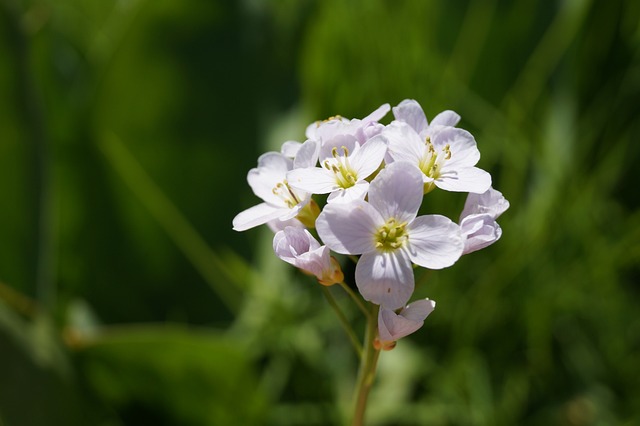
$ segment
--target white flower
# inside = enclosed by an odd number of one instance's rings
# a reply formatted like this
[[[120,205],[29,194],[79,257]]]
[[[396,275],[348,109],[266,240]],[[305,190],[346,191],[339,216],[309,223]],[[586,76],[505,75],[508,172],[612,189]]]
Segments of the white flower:
[[[384,104],[363,119],[346,119],[340,116],[332,117],[324,121],[320,121],[313,123],[306,128],[306,138],[321,142],[323,145],[336,137],[342,135],[348,135],[353,137],[362,145],[370,138],[380,133],[384,126],[378,123],[390,110],[390,104]]]
[[[429,123],[423,110],[418,102],[410,99],[405,99],[400,104],[393,108],[393,114],[396,120],[405,122],[415,130],[423,140],[428,136],[432,137],[436,131],[444,127],[455,127],[460,120],[460,116],[453,111],[449,110],[444,111],[435,116],[431,122]]]
[[[372,182],[369,189],[368,202],[357,200],[346,203],[333,203],[326,206],[315,223],[319,235],[326,245],[338,253],[355,255],[362,254],[356,266],[355,278],[359,291],[365,299],[389,309],[397,309],[405,306],[413,291],[414,281],[412,263],[431,269],[441,269],[452,265],[460,257],[463,247],[463,240],[459,226],[444,216],[434,215],[416,217],[423,198],[423,179],[418,169],[404,162],[395,162],[381,171]]]
[[[435,309],[435,301],[424,299],[413,302],[405,307],[401,311],[397,313],[393,310],[383,307],[380,308],[378,316],[378,333],[379,344],[381,348],[393,348],[392,343],[408,335],[413,333],[423,326],[425,318]]]
[[[509,203],[500,192],[492,188],[481,194],[469,194],[460,217],[460,225],[463,233],[466,238],[463,254],[467,254],[484,248],[492,244],[501,237],[502,231],[496,220],[501,214],[509,208]]]
[[[293,227],[288,227],[274,235],[273,246],[274,251],[279,258],[287,262],[308,273],[315,275],[320,283],[324,285],[330,285],[342,282],[344,278],[341,268],[335,259],[330,256],[330,249],[326,246],[321,246],[318,242],[307,230]]]
[[[447,191],[483,193],[491,186],[491,175],[485,171],[475,167],[480,158],[480,154],[477,148],[475,140],[469,132],[461,129],[450,127],[443,127],[432,135],[428,135],[424,139],[406,122],[395,121],[386,127],[382,134],[388,141],[388,155],[394,161],[406,161],[418,167],[423,175],[425,194],[436,186]]]
[[[249,171],[247,179],[255,195],[261,198],[264,202],[239,213],[233,220],[233,229],[237,231],[243,231],[276,219],[283,221],[295,218],[311,199],[311,195],[305,192],[296,190],[290,187],[286,179],[286,173],[296,167],[309,167],[316,164],[318,152],[317,143],[313,141],[307,141],[298,149],[294,161],[280,153],[272,152],[266,153],[258,158],[258,167]]]
[[[320,155],[320,163],[322,167],[301,168],[290,171],[287,175],[287,179],[291,187],[314,194],[322,194],[329,193],[328,202],[346,202],[356,199],[363,199],[369,187],[369,183],[365,179],[375,172],[381,164],[387,149],[386,144],[382,138],[378,136],[363,145],[359,144],[353,136],[345,135],[340,135],[333,138],[330,143],[322,147]]]

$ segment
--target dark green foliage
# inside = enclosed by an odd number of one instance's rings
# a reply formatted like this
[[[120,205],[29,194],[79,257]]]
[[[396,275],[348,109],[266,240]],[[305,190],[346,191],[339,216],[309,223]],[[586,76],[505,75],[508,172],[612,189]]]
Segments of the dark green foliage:
[[[0,0],[0,422],[0,426],[98,424],[338,424],[347,410],[357,361],[313,279],[294,273],[271,254],[271,233],[253,230],[239,235],[230,228],[234,214],[256,203],[244,178],[262,151],[277,149],[284,140],[303,140],[307,123],[333,115],[363,117],[386,101],[394,105],[406,97],[419,100],[430,118],[448,108],[462,114],[460,126],[474,133],[482,156],[479,166],[492,173],[494,185],[512,204],[500,220],[504,237],[492,247],[464,257],[450,270],[417,272],[417,295],[438,301],[424,328],[382,355],[378,381],[371,397],[369,423],[384,425],[633,425],[640,416],[640,289],[640,223],[638,187],[640,116],[640,7],[638,2],[457,0],[453,1],[178,1]],[[422,207],[426,213],[442,212],[456,221],[465,195],[433,192]],[[335,290],[336,297],[360,332],[358,312]]]

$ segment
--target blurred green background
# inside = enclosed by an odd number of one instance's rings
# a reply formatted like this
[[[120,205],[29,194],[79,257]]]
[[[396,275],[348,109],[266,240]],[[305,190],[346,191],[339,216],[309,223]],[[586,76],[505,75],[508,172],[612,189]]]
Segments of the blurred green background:
[[[488,249],[466,256],[448,270],[420,274],[416,297],[430,297],[439,303],[424,328],[381,356],[378,379],[370,403],[370,425],[640,425],[640,181],[640,1],[513,1],[231,0],[0,0],[0,425],[339,425],[348,411],[357,363],[348,341],[314,281],[295,272],[271,253],[271,233],[265,227],[240,234],[230,230],[233,215],[257,202],[245,180],[260,153],[278,149],[283,140],[303,140],[306,124],[330,116],[363,117],[386,101],[394,105],[409,97],[421,102],[429,118],[448,108],[462,114],[461,126],[475,134],[482,157],[478,166],[492,173],[494,184],[512,204],[500,220],[504,237]],[[424,211],[443,212],[456,221],[464,203],[464,194],[432,193]],[[359,331],[363,324],[347,297],[334,293]]]

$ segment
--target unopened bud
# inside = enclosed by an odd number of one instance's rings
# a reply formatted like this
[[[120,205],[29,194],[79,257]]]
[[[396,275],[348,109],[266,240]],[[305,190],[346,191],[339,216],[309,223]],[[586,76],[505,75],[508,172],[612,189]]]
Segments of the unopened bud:
[[[317,203],[312,199],[311,199],[309,203],[304,207],[300,211],[296,217],[305,227],[310,228],[315,228],[315,222],[320,213],[320,209]]]

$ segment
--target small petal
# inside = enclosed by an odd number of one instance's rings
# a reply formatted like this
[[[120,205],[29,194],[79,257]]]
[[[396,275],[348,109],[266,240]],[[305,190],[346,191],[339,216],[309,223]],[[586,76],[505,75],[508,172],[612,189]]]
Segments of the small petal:
[[[413,321],[424,321],[429,314],[435,309],[436,303],[435,301],[428,299],[421,299],[411,303],[402,310],[399,314],[407,319]]]
[[[339,187],[333,173],[325,169],[316,167],[314,168],[305,168],[295,169],[287,173],[287,181],[291,187],[313,194],[325,194],[337,190]]]
[[[353,186],[345,189],[341,188],[331,193],[327,199],[327,203],[346,203],[350,202],[354,200],[363,200],[366,194],[370,185],[367,181],[358,182]]]
[[[356,265],[355,276],[356,285],[364,299],[390,309],[396,309],[404,307],[414,290],[414,276],[412,266],[407,254],[402,249],[391,252],[381,252],[375,251],[363,254]]]
[[[343,149],[346,148],[349,153],[353,153],[355,149],[357,142],[355,136],[348,134],[338,134],[330,139],[323,141],[322,146],[320,150],[319,156],[321,163],[324,159],[333,158],[333,149],[336,148],[341,156],[344,153]]]
[[[293,258],[298,256],[303,253],[319,248],[320,244],[315,239],[307,230],[293,227],[288,227],[274,236],[273,245],[274,250],[279,257],[286,257]]]
[[[387,146],[384,137],[376,136],[365,144],[357,149],[349,158],[351,165],[357,174],[358,180],[365,179],[378,169],[383,160],[387,150]]]
[[[461,228],[463,233],[466,237],[463,254],[467,254],[487,247],[497,241],[502,236],[502,230],[496,221],[488,214],[469,215],[463,219],[461,223]]]
[[[447,167],[454,168],[472,167],[476,165],[480,158],[480,153],[473,135],[465,130],[456,128],[449,127],[443,129],[432,136],[432,142],[437,151],[448,145],[452,154],[450,159],[446,163]]]
[[[266,223],[272,220],[280,218],[282,215],[287,213],[289,209],[278,207],[266,203],[262,203],[245,210],[238,214],[233,220],[233,229],[237,231],[243,231]]]
[[[461,256],[464,245],[464,240],[459,226],[446,217],[438,215],[427,215],[418,217],[412,222],[408,226],[409,239],[408,244],[408,250],[409,256],[412,262],[429,269],[441,269],[453,265]]]
[[[295,158],[298,151],[302,145],[302,143],[295,141],[287,141],[282,144],[281,149],[281,154],[287,157],[292,159]]]
[[[481,169],[474,167],[470,167],[453,170],[443,168],[441,176],[435,181],[435,185],[440,188],[448,191],[461,192],[484,193],[491,185],[491,175],[487,172]]]
[[[305,229],[305,226],[296,218],[286,220],[282,220],[276,219],[268,221],[266,224],[272,232],[276,233],[283,230],[288,226]]]
[[[399,222],[409,222],[415,218],[422,202],[423,196],[423,176],[419,169],[412,164],[404,162],[394,162],[381,171],[372,182],[369,188],[369,202],[385,219],[394,218]]]
[[[465,217],[474,214],[489,214],[494,219],[496,219],[509,208],[509,203],[502,194],[502,193],[490,187],[487,191],[481,194],[470,193],[467,197],[463,211],[460,216],[461,220]]]
[[[312,140],[308,140],[300,146],[293,161],[293,169],[303,168],[307,168],[314,167],[318,160],[320,145],[318,142]]]
[[[374,249],[374,234],[377,229],[384,224],[384,220],[380,215],[368,202],[356,200],[346,204],[332,203],[326,205],[316,221],[316,229],[322,241],[334,251],[343,254],[361,254]]]
[[[403,122],[394,121],[386,127],[382,134],[388,142],[388,154],[395,161],[406,161],[417,165],[423,156],[426,149],[425,143],[414,129],[407,124]]]
[[[416,331],[423,326],[425,318],[435,309],[435,302],[428,299],[424,299],[412,303],[405,308],[397,315],[393,310],[382,307],[379,312],[378,319],[379,339],[384,342],[390,342],[398,340]]]
[[[431,127],[436,126],[444,126],[453,127],[457,125],[461,118],[455,111],[447,110],[440,113],[433,118],[430,124]]]
[[[428,121],[422,108],[416,100],[407,99],[402,101],[399,105],[393,108],[393,113],[396,120],[404,122],[413,128],[418,134],[428,127]]]
[[[387,103],[385,103],[378,108],[367,116],[361,120],[363,124],[367,124],[371,122],[375,122],[379,121],[388,113],[390,109],[390,105]]]
[[[281,199],[274,195],[273,190],[276,184],[284,180],[287,172],[292,168],[292,160],[279,153],[273,152],[269,152],[260,156],[258,160],[258,167],[250,170],[247,176],[247,180],[255,195],[267,202],[275,205],[279,205],[283,204]]]

